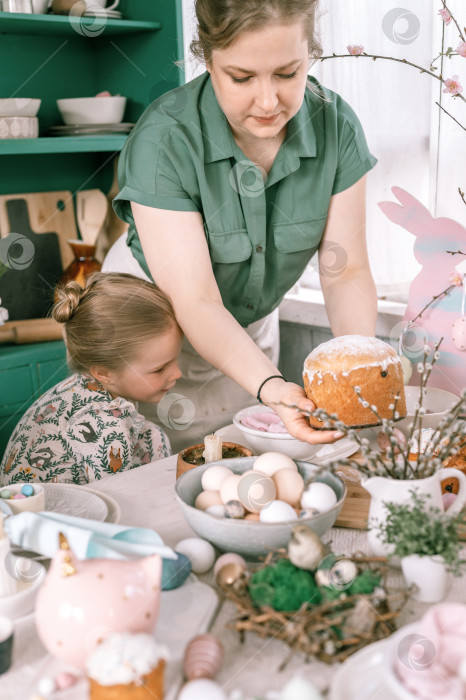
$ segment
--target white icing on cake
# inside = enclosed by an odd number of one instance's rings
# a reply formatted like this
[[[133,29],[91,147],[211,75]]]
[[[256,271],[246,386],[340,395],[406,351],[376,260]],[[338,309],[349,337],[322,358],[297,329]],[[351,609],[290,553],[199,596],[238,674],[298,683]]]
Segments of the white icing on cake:
[[[134,683],[140,685],[143,681],[143,677],[151,672],[158,664],[160,660],[168,660],[169,655],[167,648],[157,643],[153,636],[146,634],[114,633],[105,638],[88,658],[86,665],[88,676],[101,685],[106,686]]]
[[[321,382],[323,374],[331,374],[334,380],[338,382],[338,376],[348,376],[349,371],[367,367],[379,366],[383,372],[391,364],[400,364],[400,360],[394,348],[378,338],[356,335],[346,335],[337,337],[319,345],[307,357],[304,364],[304,373],[310,381],[316,376]],[[369,356],[371,361],[366,361]]]

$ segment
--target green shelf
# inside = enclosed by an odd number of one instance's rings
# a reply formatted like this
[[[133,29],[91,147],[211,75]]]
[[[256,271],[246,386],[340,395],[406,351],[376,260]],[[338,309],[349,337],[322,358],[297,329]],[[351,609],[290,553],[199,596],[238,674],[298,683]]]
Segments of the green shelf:
[[[113,152],[120,151],[124,144],[127,136],[126,134],[106,134],[108,135],[67,137],[41,137],[33,139],[10,139],[0,140],[0,155],[20,155],[65,153],[88,152]]]
[[[113,35],[155,31],[163,28],[160,22],[131,20],[51,15],[35,15],[20,13],[10,13],[0,12],[0,34],[45,35],[51,36],[55,35],[76,37],[80,35],[89,38],[101,35],[108,36]]]

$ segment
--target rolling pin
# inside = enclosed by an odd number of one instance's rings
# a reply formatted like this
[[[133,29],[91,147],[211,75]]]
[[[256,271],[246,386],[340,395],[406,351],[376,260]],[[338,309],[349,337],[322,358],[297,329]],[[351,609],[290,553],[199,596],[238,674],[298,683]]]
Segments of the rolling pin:
[[[9,343],[23,344],[62,339],[62,325],[51,318],[34,319],[11,321],[7,322],[0,326],[0,344]]]

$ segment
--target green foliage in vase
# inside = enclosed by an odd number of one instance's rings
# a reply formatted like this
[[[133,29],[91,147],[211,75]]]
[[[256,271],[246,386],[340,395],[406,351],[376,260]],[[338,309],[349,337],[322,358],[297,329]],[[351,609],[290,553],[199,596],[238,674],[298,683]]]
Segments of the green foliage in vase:
[[[379,539],[385,544],[394,546],[393,554],[401,558],[414,554],[421,556],[430,556],[441,555],[444,559],[448,569],[456,576],[460,575],[466,560],[461,559],[461,546],[458,540],[457,526],[462,517],[461,513],[454,518],[437,508],[428,505],[428,495],[421,495],[412,490],[410,502],[401,504],[390,502],[384,504],[387,510],[387,516],[385,521],[377,525]]]

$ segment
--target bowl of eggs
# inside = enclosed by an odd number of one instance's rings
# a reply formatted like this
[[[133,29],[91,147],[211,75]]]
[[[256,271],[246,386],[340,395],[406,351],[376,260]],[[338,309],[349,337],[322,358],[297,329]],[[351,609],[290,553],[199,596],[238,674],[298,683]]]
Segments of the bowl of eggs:
[[[233,418],[233,424],[243,435],[244,440],[254,453],[259,455],[265,452],[274,451],[282,453],[296,460],[309,460],[322,448],[322,444],[313,445],[298,440],[289,434],[277,414],[269,406],[257,405],[240,410]]]
[[[186,520],[198,536],[208,541],[223,552],[234,552],[250,558],[266,555],[271,549],[287,547],[294,525],[303,524],[320,536],[324,535],[333,525],[341,509],[346,492],[345,483],[337,476],[310,463],[293,460],[280,452],[267,452],[259,456],[221,460],[197,467],[183,474],[177,481],[175,487],[175,496]]]

